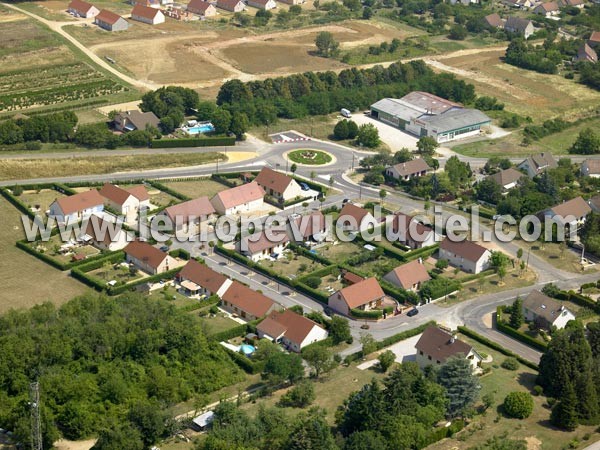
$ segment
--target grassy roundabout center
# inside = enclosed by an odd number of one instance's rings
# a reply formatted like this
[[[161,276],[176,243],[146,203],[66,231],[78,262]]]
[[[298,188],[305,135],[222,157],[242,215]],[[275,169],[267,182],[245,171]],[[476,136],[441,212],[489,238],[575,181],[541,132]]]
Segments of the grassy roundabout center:
[[[330,163],[332,160],[332,156],[324,151],[308,149],[300,149],[290,152],[288,155],[288,159],[295,163],[306,165],[322,165]]]

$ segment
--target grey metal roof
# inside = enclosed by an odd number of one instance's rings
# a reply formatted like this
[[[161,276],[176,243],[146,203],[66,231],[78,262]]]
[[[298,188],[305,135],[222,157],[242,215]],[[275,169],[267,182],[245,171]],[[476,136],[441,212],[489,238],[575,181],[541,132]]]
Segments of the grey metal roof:
[[[373,104],[370,108],[381,111],[393,116],[398,117],[406,121],[410,121],[412,118],[419,117],[427,111],[424,109],[413,106],[399,99],[385,98]]]
[[[458,110],[452,110],[440,115],[434,116],[424,117],[420,120],[426,121],[429,125],[429,128],[435,128],[437,133],[441,133],[459,129],[466,127],[490,122],[491,120],[488,116],[478,110],[472,109],[460,109]]]

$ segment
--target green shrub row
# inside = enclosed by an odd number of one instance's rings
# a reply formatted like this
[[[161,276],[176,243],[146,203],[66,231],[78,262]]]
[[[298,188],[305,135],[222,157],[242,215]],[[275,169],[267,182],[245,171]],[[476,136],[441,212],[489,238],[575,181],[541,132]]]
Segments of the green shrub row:
[[[190,253],[186,250],[181,248],[178,249],[170,250],[169,254],[171,257],[180,259],[188,261],[191,257]]]
[[[464,277],[460,280],[463,284],[471,281],[489,276],[495,273],[494,269],[488,269],[486,270],[481,272],[477,274],[471,274]]]
[[[419,449],[423,449],[443,439],[451,437],[458,432],[462,430],[465,426],[465,421],[461,419],[457,419],[452,422],[450,426],[446,427],[442,426],[435,429],[428,433],[426,437],[419,444]]]
[[[296,281],[304,283],[307,278],[313,277],[317,277],[322,278],[328,275],[332,275],[334,272],[339,271],[338,265],[330,265],[325,267],[324,267],[297,278]]]
[[[223,346],[226,352],[237,365],[248,374],[254,374],[258,373],[262,371],[262,365],[254,362],[244,355]]]
[[[460,333],[477,341],[484,345],[493,349],[507,356],[516,358],[520,363],[534,370],[538,371],[538,365],[506,349],[500,345],[481,335],[475,332],[464,326],[460,326],[457,328]]]
[[[118,251],[104,258],[85,263],[79,266],[72,268],[71,272],[71,276],[76,279],[99,291],[108,291],[109,286],[107,286],[105,282],[98,279],[92,276],[88,275],[88,272],[95,270],[101,267],[107,262],[113,264],[124,260],[125,256],[124,252]]]
[[[191,200],[191,198],[174,190],[163,184],[162,183],[155,180],[148,180],[147,183],[149,184],[153,187],[174,197],[180,200],[185,201]]]
[[[431,246],[424,247],[410,251],[404,254],[404,257],[407,262],[414,260],[420,257],[424,259],[430,256],[438,250],[440,244],[435,244]]]
[[[220,183],[230,188],[232,188],[238,186],[238,184],[232,181],[230,181],[231,177],[226,177],[222,175],[224,174],[217,174],[213,173],[211,176],[212,180]]]
[[[379,282],[382,289],[385,293],[401,303],[406,303],[417,304],[419,300],[418,296],[414,295],[410,295],[409,292],[392,284],[382,278]]]
[[[511,327],[510,325],[506,323],[502,316],[504,308],[503,306],[497,306],[496,321],[497,329],[502,332],[524,343],[525,344],[543,352],[547,349],[547,344],[543,343],[524,333]]]
[[[65,184],[55,183],[54,182],[54,186],[53,186],[55,190],[66,195],[73,195],[77,194],[77,191],[70,187]]]
[[[314,253],[302,246],[294,243],[288,244],[288,248],[301,255],[318,262],[327,266],[334,265],[334,263],[326,258],[316,253]]]
[[[11,194],[8,189],[3,187],[4,188],[0,188],[0,194],[8,201],[20,211],[25,214],[32,219],[36,218],[36,214],[29,209],[26,204],[17,197]]]
[[[381,310],[371,310],[365,311],[358,309],[351,309],[351,313],[350,311],[351,316],[356,318],[363,319],[369,319],[376,320],[381,319],[383,315],[383,311]]]
[[[151,148],[168,148],[191,147],[227,146],[231,146],[235,145],[235,137],[207,137],[203,138],[175,139],[165,139],[153,140],[151,144]]]
[[[112,253],[100,253],[97,255],[92,256],[80,261],[71,261],[64,263],[59,261],[48,254],[40,252],[33,247],[31,243],[25,240],[16,241],[16,246],[20,249],[48,264],[62,271],[66,271],[75,267],[80,267],[88,264],[93,261],[101,260],[103,261],[109,257]],[[58,228],[56,228],[56,229],[58,233]]]

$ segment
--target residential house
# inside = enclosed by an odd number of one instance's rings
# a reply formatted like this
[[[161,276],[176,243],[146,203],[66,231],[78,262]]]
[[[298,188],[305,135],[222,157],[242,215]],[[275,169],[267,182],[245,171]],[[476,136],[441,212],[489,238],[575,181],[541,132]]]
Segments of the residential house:
[[[546,210],[542,214],[543,217],[549,217],[556,223],[569,228],[569,232],[574,227],[576,231],[582,224],[584,224],[587,216],[592,210],[589,204],[582,197],[578,196],[578,197],[562,203]]]
[[[394,215],[391,220],[391,231],[395,239],[411,249],[416,249],[434,245],[437,241],[438,236],[430,226],[427,226],[419,222],[412,216],[397,212]]]
[[[582,9],[586,6],[584,0],[558,0],[558,3],[560,7],[572,7]]]
[[[383,279],[403,289],[415,292],[419,291],[423,283],[431,279],[431,277],[420,259],[416,259],[412,261],[397,267],[385,275]]]
[[[370,226],[374,226],[378,225],[376,220],[372,214],[368,210],[350,203],[346,203],[341,210],[336,223],[345,231],[356,232],[368,230]]]
[[[136,130],[145,130],[150,127],[159,128],[160,120],[153,112],[141,112],[137,110],[129,110],[117,114],[113,120],[114,126],[117,131],[126,132]]]
[[[84,18],[92,18],[96,16],[100,13],[100,10],[93,5],[84,1],[80,0],[72,0],[68,6],[68,12],[74,15]]]
[[[216,294],[221,299],[232,283],[232,280],[208,267],[208,266],[193,259],[190,259],[176,277],[180,287],[180,291],[186,295],[191,296],[204,296],[209,297]]]
[[[50,206],[48,216],[55,219],[58,223],[72,223],[77,222],[95,213],[101,213],[104,209],[104,204],[103,199],[95,188],[91,190],[79,193],[69,196],[56,199]]]
[[[551,1],[549,2],[541,3],[533,9],[533,13],[545,16],[547,18],[551,18],[558,15],[560,13],[560,9],[557,1]]]
[[[418,158],[413,160],[391,166],[386,168],[385,173],[388,177],[404,181],[407,181],[413,178],[420,177],[425,175],[432,170],[432,169],[423,158]]]
[[[165,22],[165,16],[159,9],[138,4],[136,4],[133,9],[131,13],[131,19],[148,24],[152,25],[156,25],[161,24]]]
[[[596,31],[592,32],[588,40],[587,41],[588,45],[592,47],[592,48],[596,48],[600,47],[600,31]]]
[[[118,214],[124,216],[126,222],[133,222],[137,220],[140,210],[150,208],[150,197],[146,189],[143,185],[133,187],[125,189],[109,183],[105,183],[99,192],[104,199],[105,206],[113,210]]]
[[[255,181],[219,192],[210,200],[215,210],[222,215],[231,215],[259,210],[263,207],[265,192]]]
[[[161,5],[161,1],[159,0],[131,0],[130,3],[131,4],[135,6],[135,5],[139,5],[152,8],[159,9],[160,9]]]
[[[290,5],[300,5],[305,3],[305,0],[278,0],[281,2]]]
[[[441,242],[439,249],[439,259],[445,259],[452,265],[461,269],[466,272],[476,274],[486,270],[490,265],[491,252],[483,246],[468,240],[453,241],[447,237]]]
[[[222,308],[246,320],[251,321],[264,317],[271,312],[277,309],[277,304],[267,297],[260,293],[255,291],[234,280],[222,296],[221,304]]]
[[[579,46],[577,54],[574,58],[574,62],[585,62],[598,63],[598,56],[595,50],[591,46],[584,42]]]
[[[347,285],[351,285],[359,283],[365,280],[363,277],[353,273],[347,270],[342,270],[342,276],[343,282]]]
[[[191,13],[196,14],[202,17],[213,17],[217,15],[217,11],[215,6],[211,3],[207,1],[203,0],[191,0],[187,6],[187,11]]]
[[[459,339],[454,335],[434,326],[431,326],[425,329],[415,346],[417,353],[416,358],[418,365],[422,368],[432,364],[440,365],[445,363],[449,358],[459,356],[466,358],[469,362],[473,370],[477,370],[484,358],[470,345]]]
[[[217,8],[223,9],[227,11],[234,12],[243,12],[246,8],[244,3],[240,0],[217,0],[216,4]]]
[[[501,187],[503,191],[507,191],[516,187],[518,183],[521,178],[526,177],[523,173],[513,168],[509,168],[488,176],[487,178],[493,181]]]
[[[505,20],[500,17],[497,13],[486,15],[483,19],[486,26],[493,29],[503,29],[505,24]]]
[[[140,270],[149,274],[154,275],[166,272],[174,267],[174,259],[166,253],[145,242],[135,240],[137,241],[130,242],[124,249],[126,257],[126,261],[136,267]]]
[[[539,328],[551,331],[554,326],[558,329],[563,329],[570,320],[575,320],[575,315],[564,306],[561,302],[547,296],[538,290],[533,290],[523,301],[522,305],[523,313],[525,320],[533,322]]]
[[[290,229],[291,234],[296,242],[301,242],[307,244],[314,242],[323,242],[327,237],[327,225],[325,216],[323,215],[321,211],[313,211],[308,214],[301,216],[291,220]]]
[[[263,10],[270,10],[276,8],[277,6],[276,2],[273,0],[248,0],[247,2],[248,6],[249,6]]]
[[[321,341],[327,338],[328,333],[325,329],[315,322],[307,318],[288,309],[282,312],[274,311],[269,314],[264,320],[257,325],[257,334],[260,339],[266,338],[284,345],[288,349],[298,353],[303,348],[310,344]]]
[[[584,176],[588,176],[594,178],[600,178],[600,159],[586,159],[581,166],[581,174]]]
[[[99,14],[95,17],[94,22],[98,26],[108,31],[123,31],[128,30],[129,24],[124,18],[117,14],[107,10],[101,10]]]
[[[506,20],[504,27],[505,31],[523,36],[527,40],[535,31],[532,21],[525,19],[519,17],[509,16]]]
[[[299,184],[293,178],[289,176],[266,167],[264,166],[254,181],[263,188],[266,194],[281,202],[284,202],[298,198],[306,197],[303,192]]]
[[[588,202],[593,212],[600,213],[600,194],[592,197]]]
[[[173,231],[178,232],[184,232],[191,235],[199,233],[201,224],[213,218],[216,212],[208,197],[204,196],[167,207],[163,210],[162,214],[172,226]]]
[[[120,250],[127,246],[129,239],[127,232],[123,229],[121,220],[113,221],[109,219],[109,215],[103,214],[102,217],[93,214],[88,218],[86,227],[79,240],[85,243],[88,243],[101,250],[112,251]]]
[[[385,295],[376,278],[372,277],[341,289],[330,296],[328,300],[328,306],[337,312],[346,315],[350,315],[352,309],[357,309],[365,311],[381,308]]]
[[[255,262],[259,261],[263,259],[268,259],[273,257],[277,258],[285,249],[289,242],[288,234],[284,231],[272,231],[268,233],[264,230],[242,238],[238,244],[238,251],[246,256]]]
[[[537,0],[502,0],[504,4],[505,4],[510,7],[522,9],[524,10],[532,8],[536,3]]]
[[[555,159],[550,153],[545,152],[534,155],[531,155],[516,167],[520,170],[524,170],[530,178],[534,178],[536,176],[541,174],[548,169],[552,169],[558,167],[557,161]]]

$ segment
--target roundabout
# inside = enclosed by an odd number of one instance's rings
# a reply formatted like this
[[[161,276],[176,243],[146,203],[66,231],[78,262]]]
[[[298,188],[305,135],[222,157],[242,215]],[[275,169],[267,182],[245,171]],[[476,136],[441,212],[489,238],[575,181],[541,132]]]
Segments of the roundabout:
[[[301,165],[312,166],[323,166],[328,165],[335,162],[335,158],[329,153],[321,150],[311,149],[300,149],[296,150],[293,150],[287,153],[286,156],[291,162]]]

